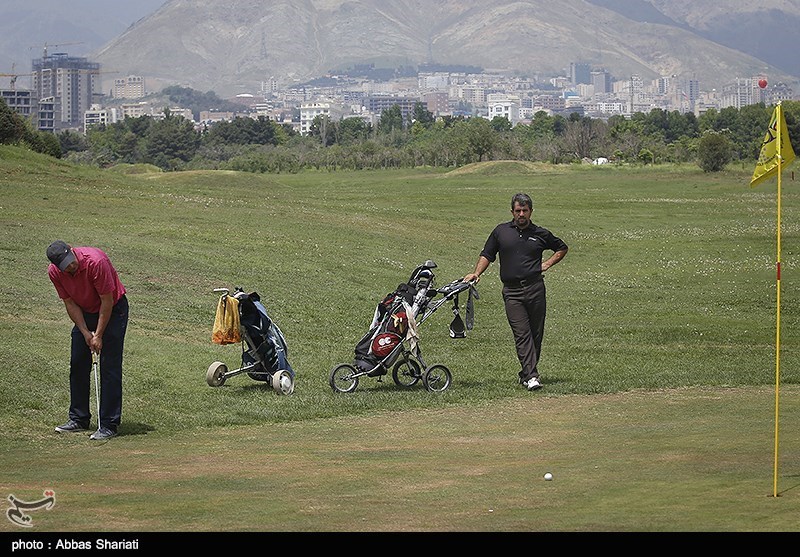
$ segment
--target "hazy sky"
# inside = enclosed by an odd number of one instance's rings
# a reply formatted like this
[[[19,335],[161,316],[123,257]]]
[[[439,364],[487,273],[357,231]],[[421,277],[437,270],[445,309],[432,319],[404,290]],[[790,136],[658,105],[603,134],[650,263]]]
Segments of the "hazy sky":
[[[88,56],[122,33],[133,23],[155,11],[164,4],[166,0],[1,0],[0,5],[0,73],[10,73],[13,64],[15,72],[24,73],[30,71],[32,59],[42,55],[44,45],[64,45],[54,47],[76,56]],[[0,78],[0,88],[6,85],[5,78]]]

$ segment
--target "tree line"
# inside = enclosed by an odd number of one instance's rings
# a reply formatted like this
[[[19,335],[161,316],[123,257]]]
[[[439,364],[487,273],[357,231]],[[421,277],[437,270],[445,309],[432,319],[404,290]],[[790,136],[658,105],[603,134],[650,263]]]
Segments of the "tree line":
[[[347,170],[412,167],[455,167],[488,160],[514,160],[565,164],[605,158],[616,164],[697,163],[704,171],[719,171],[731,162],[756,160],[774,108],[761,103],[737,108],[711,109],[697,117],[692,113],[654,109],[647,113],[636,113],[629,118],[613,116],[606,120],[573,114],[566,116],[537,112],[530,122],[513,125],[505,117],[486,118],[454,116],[435,117],[419,102],[406,118],[397,105],[382,111],[376,126],[356,117],[337,120],[317,115],[307,135],[298,135],[290,125],[274,122],[263,116],[237,118],[197,128],[195,123],[165,109],[162,117],[143,116],[90,128],[85,135],[68,130],[53,134],[36,131],[32,124],[0,102],[0,108],[0,142],[23,144],[34,150],[82,164],[106,167],[118,164],[152,164],[166,171],[221,169],[254,172],[298,172],[304,169]],[[782,102],[792,145],[800,146],[800,101]]]

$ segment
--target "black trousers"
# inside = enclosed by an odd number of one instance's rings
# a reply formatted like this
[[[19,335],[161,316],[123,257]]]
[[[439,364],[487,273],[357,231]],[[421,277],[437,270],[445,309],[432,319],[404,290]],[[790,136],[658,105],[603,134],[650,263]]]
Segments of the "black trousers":
[[[103,347],[100,354],[100,414],[97,425],[116,431],[120,423],[122,406],[122,367],[124,340],[128,322],[129,310],[127,298],[123,296],[113,307],[109,321],[103,336]],[[71,336],[70,383],[70,399],[69,418],[88,427],[92,416],[90,406],[91,374],[92,358],[91,351],[79,329],[74,325]],[[97,325],[99,313],[83,313],[88,329],[94,331]]]
[[[519,374],[521,380],[526,381],[533,377],[539,377],[538,367],[544,331],[546,312],[546,290],[543,278],[538,281],[528,285],[515,287],[504,286],[502,291],[507,318],[513,333],[517,355],[521,366]]]

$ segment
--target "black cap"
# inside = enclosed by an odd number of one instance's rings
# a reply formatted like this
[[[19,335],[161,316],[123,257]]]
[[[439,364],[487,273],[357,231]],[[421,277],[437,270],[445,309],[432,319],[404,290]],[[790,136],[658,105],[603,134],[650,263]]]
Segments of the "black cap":
[[[56,240],[47,249],[47,256],[49,260],[63,271],[72,263],[77,260],[69,245],[62,240]]]

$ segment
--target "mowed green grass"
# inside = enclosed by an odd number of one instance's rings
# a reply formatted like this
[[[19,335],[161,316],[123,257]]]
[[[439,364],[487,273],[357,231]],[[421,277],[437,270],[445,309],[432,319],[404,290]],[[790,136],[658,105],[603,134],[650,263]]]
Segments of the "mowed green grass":
[[[33,515],[35,530],[92,532],[104,516],[103,529],[117,531],[262,531],[797,530],[800,434],[797,311],[798,194],[792,172],[784,172],[782,197],[781,378],[779,497],[773,495],[776,358],[776,190],[774,182],[750,190],[751,167],[708,175],[693,167],[624,168],[539,166],[489,163],[450,172],[428,170],[280,175],[213,172],[125,174],[82,168],[10,147],[0,147],[0,358],[4,388],[0,394],[2,492],[33,501],[48,487],[57,491],[57,506]],[[545,389],[530,394],[516,384],[518,364],[503,310],[496,264],[480,280],[474,328],[464,340],[449,338],[450,307],[445,306],[421,326],[421,347],[427,362],[445,364],[454,372],[452,388],[436,394],[366,377],[352,394],[332,393],[327,374],[335,364],[352,361],[354,345],[367,329],[376,303],[427,258],[436,261],[440,285],[469,273],[491,228],[509,217],[509,198],[522,190],[535,201],[534,221],[561,236],[571,247],[567,258],[547,274],[548,318],[541,368]],[[97,445],[82,435],[58,436],[52,428],[66,419],[70,322],[46,275],[45,247],[57,237],[77,245],[97,245],[109,253],[130,293],[131,317],[126,343],[123,421],[118,439]],[[288,339],[290,360],[297,373],[296,393],[285,398],[243,374],[216,389],[205,384],[205,369],[217,359],[239,368],[242,349],[210,343],[218,286],[257,291]],[[6,520],[0,531],[19,529]]]

